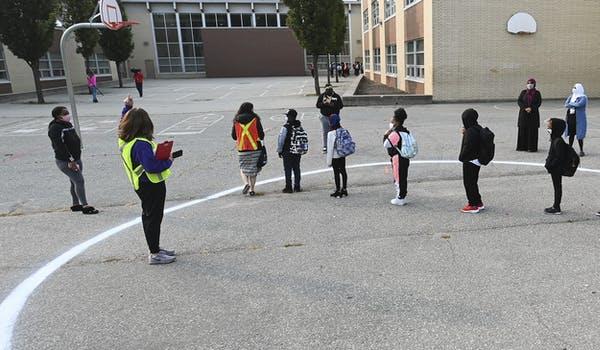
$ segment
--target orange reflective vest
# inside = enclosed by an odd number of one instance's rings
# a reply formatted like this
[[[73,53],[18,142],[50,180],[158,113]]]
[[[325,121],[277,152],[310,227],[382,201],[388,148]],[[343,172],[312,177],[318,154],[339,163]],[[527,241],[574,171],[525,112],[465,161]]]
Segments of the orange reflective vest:
[[[258,142],[259,138],[257,124],[257,119],[255,118],[245,125],[235,121],[235,128],[237,143],[237,147],[238,151],[253,151],[258,150],[259,146]]]

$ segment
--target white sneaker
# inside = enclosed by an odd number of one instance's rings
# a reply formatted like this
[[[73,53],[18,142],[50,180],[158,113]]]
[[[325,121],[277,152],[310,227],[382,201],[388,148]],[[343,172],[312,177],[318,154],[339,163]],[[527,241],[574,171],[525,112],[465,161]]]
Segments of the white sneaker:
[[[406,203],[405,199],[394,198],[389,202],[393,205],[402,206],[406,205]]]
[[[177,259],[173,256],[169,256],[159,253],[155,254],[149,254],[148,261],[149,265],[162,264],[168,264],[173,262]]]

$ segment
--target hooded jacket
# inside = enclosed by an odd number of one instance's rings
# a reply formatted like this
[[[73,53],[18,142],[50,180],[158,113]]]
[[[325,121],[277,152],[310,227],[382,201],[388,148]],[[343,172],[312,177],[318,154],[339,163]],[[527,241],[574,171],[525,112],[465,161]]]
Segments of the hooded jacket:
[[[464,162],[469,162],[478,159],[481,146],[481,133],[482,127],[477,123],[478,113],[473,109],[468,109],[463,112],[462,117],[463,125],[465,129],[462,140],[461,148],[459,156],[459,161]]]
[[[301,127],[301,122],[298,120],[288,121],[288,122],[282,126],[278,139],[278,145],[277,150],[278,154],[290,154],[290,150],[292,133],[292,127]]]
[[[258,135],[259,140],[264,140],[265,134],[260,119],[257,114],[251,113],[253,114],[244,114],[238,115],[234,118],[234,122],[232,128],[231,135],[233,139],[237,141],[237,136],[235,128],[235,123],[238,122],[243,125],[249,124],[252,120],[256,118],[256,124]]]
[[[320,113],[325,116],[329,116],[333,114],[338,114],[343,107],[343,102],[341,96],[334,92],[330,96],[326,92],[319,96],[318,101],[317,99],[316,107],[320,109]],[[330,103],[325,103],[325,100],[330,100]]]
[[[551,120],[552,127],[552,132],[550,136],[551,140],[551,144],[545,164],[545,167],[549,173],[562,175],[564,172],[564,168],[567,161],[568,153],[568,146],[563,139],[562,136],[566,128],[566,124],[564,120],[553,118]]]
[[[71,123],[56,119],[51,121],[48,127],[48,133],[55,155],[55,159],[63,161],[68,161],[72,160],[76,161],[80,160],[81,154],[81,143],[80,139]]]

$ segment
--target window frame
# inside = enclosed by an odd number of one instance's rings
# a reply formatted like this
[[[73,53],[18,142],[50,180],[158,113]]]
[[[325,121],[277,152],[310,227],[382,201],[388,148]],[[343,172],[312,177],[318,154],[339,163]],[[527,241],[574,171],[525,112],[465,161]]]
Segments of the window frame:
[[[99,53],[95,52],[94,53],[89,59],[90,66],[88,67],[98,76],[112,76],[112,73],[110,65],[110,61],[105,57],[103,53]],[[102,67],[100,67],[100,66],[101,61],[103,63],[107,63],[107,65]],[[108,73],[104,72],[101,72],[101,69],[108,69]],[[102,55],[101,59],[98,55]]]
[[[370,19],[369,14],[369,10],[368,8],[363,11],[363,33],[368,31],[369,29],[369,21]]]
[[[389,44],[391,45],[386,45],[386,74],[392,76],[397,76],[397,45],[395,44]]]
[[[426,72],[425,71],[425,53],[424,38],[419,39],[411,40],[405,42],[405,52],[406,60],[405,79],[418,82],[424,82]],[[418,56],[423,54],[423,64],[418,64]],[[417,50],[421,41],[423,50]],[[409,50],[409,45],[412,44],[412,50]],[[412,58],[413,63],[410,64],[411,59],[408,58]]]
[[[422,1],[423,0],[403,0],[404,2],[404,10],[406,10],[416,5]]]
[[[387,20],[396,15],[396,10],[397,12],[396,5],[396,0],[385,0],[384,9],[384,17],[385,17],[384,21]]]
[[[6,61],[6,58],[4,53],[4,49],[2,43],[0,43],[0,83],[3,83],[10,82],[10,78]]]
[[[48,51],[39,59],[40,67],[42,63],[47,63],[47,68],[38,68],[40,75],[40,79],[42,80],[65,79],[65,75],[64,66],[62,61],[62,57],[60,52],[56,53],[52,53]],[[57,71],[62,71],[62,75],[54,73]],[[61,67],[60,69],[58,65],[54,65],[59,62]],[[48,75],[44,75],[43,71],[44,72],[48,72]]]
[[[178,20],[177,22],[177,14],[173,13],[152,13],[153,32],[154,36],[158,72],[162,74],[169,73],[181,73],[185,72],[182,57],[183,53],[180,46],[181,40],[180,25]],[[175,27],[168,26],[166,19],[167,15],[175,15]],[[170,42],[169,33],[177,35],[177,41]],[[164,32],[164,40],[159,40],[157,33],[162,31]],[[159,53],[166,48],[167,56],[161,56]],[[163,20],[159,24],[155,17],[156,16],[161,16]],[[178,52],[177,56],[171,54],[171,49]],[[163,69],[168,68],[168,71]],[[169,62],[166,65],[165,62]]]
[[[371,53],[369,49],[365,50],[364,51],[364,69],[367,70],[371,70]]]
[[[379,13],[380,9],[379,4],[379,0],[372,0],[371,3],[371,19],[373,23],[373,28],[379,25],[380,25],[380,21],[381,21]]]
[[[376,72],[381,73],[381,48],[374,48],[373,51],[373,71]]]

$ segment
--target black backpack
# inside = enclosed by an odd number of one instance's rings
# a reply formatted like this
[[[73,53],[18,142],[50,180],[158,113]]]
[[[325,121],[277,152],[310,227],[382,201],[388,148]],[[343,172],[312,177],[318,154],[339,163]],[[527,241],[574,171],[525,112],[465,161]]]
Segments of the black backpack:
[[[569,177],[573,177],[580,163],[580,158],[572,146],[568,146],[568,148],[566,160],[564,165],[564,169],[563,176]]]
[[[481,147],[478,160],[483,165],[487,165],[493,160],[495,152],[495,147],[494,140],[495,136],[493,132],[488,128],[486,127],[481,130],[480,136],[481,134]]]

